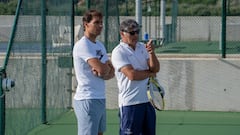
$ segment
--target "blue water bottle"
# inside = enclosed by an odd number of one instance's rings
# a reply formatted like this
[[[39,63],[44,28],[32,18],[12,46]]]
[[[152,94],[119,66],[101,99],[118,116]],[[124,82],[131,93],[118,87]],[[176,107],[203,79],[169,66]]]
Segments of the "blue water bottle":
[[[144,35],[144,41],[147,42],[148,42],[149,38],[149,36],[147,32],[145,32]]]

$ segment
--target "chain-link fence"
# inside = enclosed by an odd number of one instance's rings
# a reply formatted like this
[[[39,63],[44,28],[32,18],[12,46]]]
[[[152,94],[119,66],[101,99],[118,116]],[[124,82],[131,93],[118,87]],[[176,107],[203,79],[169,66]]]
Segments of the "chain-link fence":
[[[222,52],[222,34],[222,20],[223,16],[222,11],[224,9],[222,5],[222,0],[205,1],[200,3],[191,1],[186,1],[182,4],[183,0],[165,0],[165,6],[162,6],[161,0],[141,0],[142,6],[142,35],[141,39],[144,39],[144,33],[148,33],[149,37],[153,39],[158,41],[161,37],[161,31],[163,31],[163,27],[161,25],[161,8],[165,8],[166,10],[164,34],[164,45],[156,50],[158,53],[177,54],[217,54],[217,56],[220,56]],[[238,1],[234,0],[226,0],[226,36],[226,52],[228,56],[238,56],[239,52],[240,37],[239,36],[239,16],[237,10],[240,6]],[[124,14],[121,9],[121,15],[125,14],[130,15],[128,14],[134,15],[134,11],[136,7],[136,1],[124,1],[125,3],[120,5],[122,9],[126,9]],[[131,16],[132,19],[135,19],[135,16]],[[159,46],[159,41],[155,43]]]
[[[75,26],[73,29],[72,2],[61,0],[55,0],[46,1],[46,10],[42,6],[42,1],[19,0],[19,14],[7,21],[9,16],[2,16],[7,19],[1,19],[0,24],[0,42],[1,60],[3,67],[7,64],[6,69],[7,77],[14,79],[16,84],[12,90],[1,95],[1,99],[5,98],[6,102],[6,113],[5,133],[8,135],[24,135],[30,130],[40,124],[54,119],[68,110],[71,105],[72,89],[76,86],[72,86],[72,64],[71,53],[73,42],[73,33],[75,27],[75,35],[82,36],[83,32],[81,28],[81,17],[87,9],[92,8],[100,10],[104,15],[104,28],[99,38],[106,46],[109,54],[119,42],[119,24],[123,19],[130,18],[135,19],[135,16],[128,16],[135,11],[135,1],[111,0],[90,0],[75,2],[75,12],[79,13],[75,18]],[[161,70],[157,76],[165,88],[166,92],[166,108],[170,110],[178,109],[182,110],[231,111],[239,111],[238,98],[238,87],[237,78],[239,74],[239,59],[224,60],[214,59],[207,59],[212,55],[220,57],[221,49],[222,16],[182,16],[178,15],[182,9],[177,9],[177,1],[167,1],[167,11],[172,13],[166,16],[166,21],[165,44],[156,49],[161,63]],[[160,36],[160,0],[143,0],[142,3],[143,12],[142,17],[142,32],[148,32],[150,37],[157,40]],[[226,27],[226,48],[227,56],[233,56],[238,58],[240,49],[240,23],[239,16],[230,16],[233,9],[231,8],[233,4],[239,5],[240,3],[235,3],[229,2],[228,7]],[[117,88],[116,79],[107,81],[107,109],[117,108]],[[124,16],[119,16],[119,6],[125,6]],[[196,60],[184,59],[198,54],[202,58]],[[9,59],[6,64],[6,53],[9,49]],[[8,22],[14,22],[16,29],[12,25]],[[227,97],[228,101],[221,100]],[[171,54],[175,55],[173,60]]]
[[[42,123],[46,123],[58,117],[65,112],[68,111],[71,106],[72,78],[72,64],[71,60],[72,48],[71,40],[72,26],[72,1],[57,0],[47,1],[44,5],[43,1],[21,0],[18,3],[18,7],[13,21],[13,25],[5,22],[6,27],[1,26],[1,41],[1,53],[3,53],[3,57],[1,59],[3,67],[6,69],[7,78],[12,78],[15,82],[15,87],[3,95],[2,99],[5,98],[5,123],[3,122],[5,129],[1,129],[1,131],[5,130],[5,135],[25,135],[33,128]],[[13,29],[9,32],[9,28]]]

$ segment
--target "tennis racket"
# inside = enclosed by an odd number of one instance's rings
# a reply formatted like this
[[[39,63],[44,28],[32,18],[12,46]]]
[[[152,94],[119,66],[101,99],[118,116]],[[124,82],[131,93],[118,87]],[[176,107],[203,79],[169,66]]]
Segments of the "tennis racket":
[[[150,102],[155,109],[160,110],[158,111],[164,110],[165,103],[164,102],[164,89],[159,83],[157,79],[153,77],[150,77],[148,81],[147,88],[148,88],[147,93],[148,98]]]

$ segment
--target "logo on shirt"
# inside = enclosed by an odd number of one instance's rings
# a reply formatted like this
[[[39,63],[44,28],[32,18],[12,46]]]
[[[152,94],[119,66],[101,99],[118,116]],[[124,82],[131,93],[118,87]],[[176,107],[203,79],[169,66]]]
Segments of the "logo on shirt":
[[[104,55],[103,54],[101,50],[96,50],[96,54],[99,58],[100,61]]]

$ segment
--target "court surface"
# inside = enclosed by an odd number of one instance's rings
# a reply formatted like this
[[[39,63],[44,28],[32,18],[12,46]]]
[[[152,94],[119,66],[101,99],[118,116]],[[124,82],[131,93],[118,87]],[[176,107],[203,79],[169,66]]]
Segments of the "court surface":
[[[157,112],[157,135],[240,135],[240,112],[207,112],[175,111],[163,111],[161,112]],[[73,111],[71,110],[54,121],[50,121],[48,125],[41,125],[31,131],[28,135],[77,135],[77,128],[76,119]],[[107,132],[103,135],[118,135],[118,110],[107,110]]]

